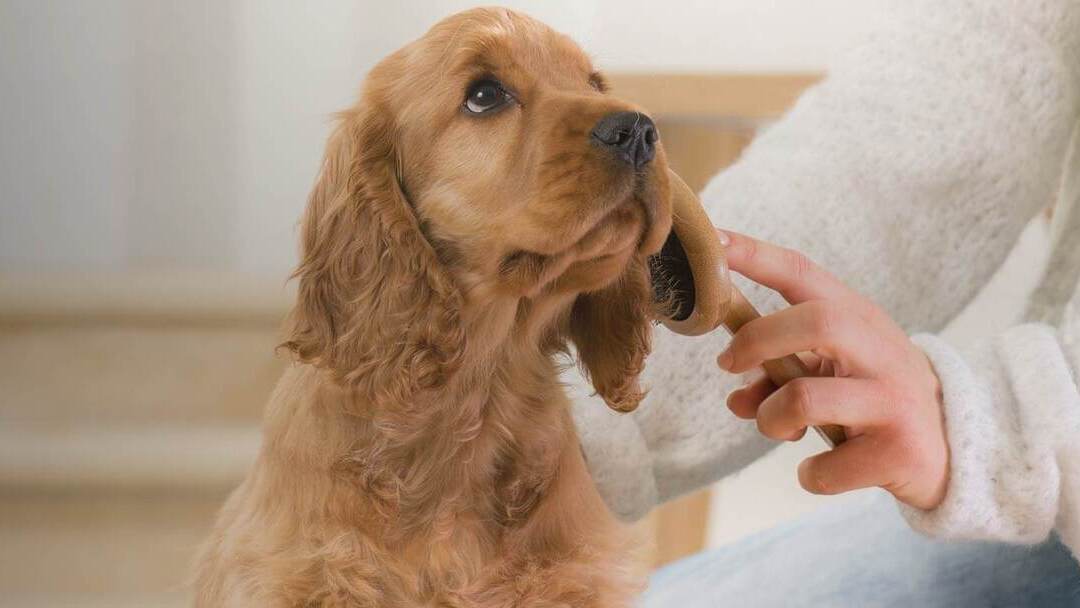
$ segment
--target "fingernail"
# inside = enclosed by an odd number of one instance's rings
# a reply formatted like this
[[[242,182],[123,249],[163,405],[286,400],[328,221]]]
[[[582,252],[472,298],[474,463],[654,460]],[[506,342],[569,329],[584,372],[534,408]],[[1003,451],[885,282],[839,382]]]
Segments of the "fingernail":
[[[717,356],[717,364],[721,369],[730,370],[734,362],[734,356],[729,346]]]
[[[731,240],[729,235],[723,230],[717,229],[718,240],[721,246],[726,247],[730,245]]]

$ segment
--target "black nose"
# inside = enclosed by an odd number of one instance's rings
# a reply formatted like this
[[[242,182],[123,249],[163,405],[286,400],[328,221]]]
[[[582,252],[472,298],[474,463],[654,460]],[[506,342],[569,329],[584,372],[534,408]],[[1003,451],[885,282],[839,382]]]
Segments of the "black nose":
[[[650,117],[638,112],[616,112],[605,116],[596,124],[591,134],[593,141],[611,150],[617,158],[635,169],[640,169],[655,157],[655,144],[658,138],[656,127]]]

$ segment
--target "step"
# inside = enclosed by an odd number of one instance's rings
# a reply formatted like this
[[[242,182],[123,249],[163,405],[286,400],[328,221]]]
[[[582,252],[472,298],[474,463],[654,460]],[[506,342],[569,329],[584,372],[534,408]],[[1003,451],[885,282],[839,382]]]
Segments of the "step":
[[[82,273],[0,273],[0,325],[51,322],[65,324],[81,324],[113,321],[123,323],[223,324],[231,323],[277,325],[295,298],[295,282],[287,282],[282,276],[254,276],[246,274],[171,271],[165,272]]]
[[[0,565],[0,585],[9,606],[183,605],[189,596],[186,584],[196,549],[209,532],[216,512],[253,463],[261,439],[258,427],[162,429],[132,427],[127,429],[85,430],[80,432],[4,427],[0,432]]]
[[[276,327],[143,326],[113,321],[101,324],[71,325],[40,323],[0,326],[0,386],[4,387],[4,397],[0,402],[0,422],[78,429],[83,427],[140,424],[165,426],[252,422],[259,419],[264,405],[287,362],[274,351],[279,338]]]
[[[0,277],[0,382],[6,396],[0,402],[0,423],[75,429],[133,425],[188,426],[250,423],[259,419],[264,404],[287,362],[275,349],[280,340],[279,329],[293,295],[277,281],[213,275],[148,276],[136,275],[108,275],[79,277],[4,275]]]
[[[196,549],[209,532],[216,512],[253,462],[260,441],[259,422],[264,404],[287,361],[274,355],[281,321],[293,296],[280,280],[261,280],[223,275],[177,275],[17,276],[0,274],[0,416],[0,587],[3,605],[37,607],[188,606],[191,598],[186,584]]]
[[[198,546],[208,535],[214,516],[226,496],[225,492],[196,493],[192,492],[29,492],[12,494],[4,490],[0,503],[0,604],[7,606],[106,605],[113,602],[149,606],[178,605],[190,595],[187,585]]]
[[[79,431],[7,426],[0,429],[0,490],[6,496],[15,493],[47,494],[84,492],[101,493],[130,491],[168,493],[194,492],[219,494],[235,486],[254,462],[262,438],[259,428],[254,425],[245,427],[227,427],[88,429]]]

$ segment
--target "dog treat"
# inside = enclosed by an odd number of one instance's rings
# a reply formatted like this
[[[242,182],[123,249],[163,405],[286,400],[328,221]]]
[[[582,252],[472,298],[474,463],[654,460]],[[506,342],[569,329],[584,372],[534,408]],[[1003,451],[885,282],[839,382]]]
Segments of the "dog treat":
[[[671,232],[661,251],[649,260],[653,276],[654,296],[664,312],[662,323],[676,333],[692,336],[707,333],[723,324],[732,335],[745,324],[762,316],[730,280],[724,253],[715,229],[694,192],[673,172],[669,171],[672,200],[673,223]],[[795,378],[812,375],[804,362],[794,354],[783,358],[766,362],[763,367],[772,382],[779,387]],[[839,445],[847,439],[841,426],[827,425],[813,428],[831,446]]]

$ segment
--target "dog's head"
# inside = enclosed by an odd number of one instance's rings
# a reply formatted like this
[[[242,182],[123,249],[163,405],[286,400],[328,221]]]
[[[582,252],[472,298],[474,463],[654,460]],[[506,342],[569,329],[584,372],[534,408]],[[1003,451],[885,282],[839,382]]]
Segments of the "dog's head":
[[[478,9],[455,15],[435,25],[426,35],[385,59],[370,72],[357,105],[341,114],[304,219],[299,294],[286,343],[302,359],[328,367],[373,399],[406,399],[417,390],[439,386],[461,365],[471,319],[489,313],[494,302],[517,302],[517,314],[553,301],[565,310],[551,316],[558,337],[571,340],[597,391],[613,409],[631,410],[642,397],[636,381],[649,347],[652,296],[646,257],[660,250],[672,226],[668,171],[655,125],[643,111],[608,94],[604,79],[574,42],[526,16],[500,9]]]

